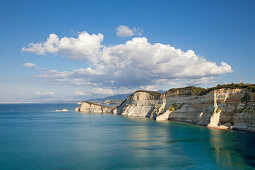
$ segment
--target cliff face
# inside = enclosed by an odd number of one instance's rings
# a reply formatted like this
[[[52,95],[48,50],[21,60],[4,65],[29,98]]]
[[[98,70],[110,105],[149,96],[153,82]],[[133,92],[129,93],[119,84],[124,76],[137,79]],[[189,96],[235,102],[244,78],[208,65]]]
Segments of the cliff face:
[[[181,88],[179,89],[171,89],[164,94],[148,91],[137,91],[127,97],[117,108],[111,108],[99,105],[95,106],[82,103],[77,111],[88,112],[107,113],[111,113],[124,116],[131,116],[152,118],[159,121],[166,120],[182,121],[205,126],[226,129],[234,129],[255,132],[255,108],[254,103],[255,93],[250,92],[247,88],[237,88],[233,89],[227,88],[223,88],[209,91],[208,93],[202,95],[198,95],[190,88]]]
[[[74,111],[77,111],[87,113],[114,113],[112,112],[114,108],[113,107],[109,107],[97,104],[91,102],[83,101],[79,107],[74,109],[76,110]]]
[[[152,93],[144,91],[138,91],[129,96],[115,109],[114,108],[114,113],[119,115],[128,116],[146,117],[151,118],[156,118],[157,115],[156,115],[158,107],[162,104],[161,94],[156,92],[152,92]]]
[[[189,95],[174,95],[170,92],[166,93],[166,99],[167,103],[166,106],[173,105],[182,105],[182,107],[178,107],[175,110],[168,114],[168,120],[186,121],[191,123],[198,124],[210,127],[214,127],[226,129],[234,129],[251,131],[255,131],[254,120],[255,116],[254,107],[254,93],[249,92],[247,89],[220,89],[216,90],[211,90],[207,95],[198,96],[194,94]],[[242,100],[244,100],[245,96],[250,96],[250,100],[246,102]],[[160,120],[160,115],[157,119]],[[167,114],[166,112],[162,114]]]

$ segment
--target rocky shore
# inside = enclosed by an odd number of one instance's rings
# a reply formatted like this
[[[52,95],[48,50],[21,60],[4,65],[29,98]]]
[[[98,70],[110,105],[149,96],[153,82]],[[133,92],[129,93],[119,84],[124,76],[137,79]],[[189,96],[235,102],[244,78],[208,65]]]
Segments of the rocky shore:
[[[171,89],[164,93],[149,91],[139,90],[130,95],[117,107],[109,107],[92,103],[90,102],[83,101],[75,111],[95,113],[109,113],[117,115],[139,117],[145,117],[154,119],[158,121],[166,121],[170,120],[188,122],[194,124],[216,128],[225,129],[242,130],[244,131],[255,132],[255,94],[253,89],[238,87],[234,88],[231,86],[214,88],[204,89],[191,86],[189,87]]]

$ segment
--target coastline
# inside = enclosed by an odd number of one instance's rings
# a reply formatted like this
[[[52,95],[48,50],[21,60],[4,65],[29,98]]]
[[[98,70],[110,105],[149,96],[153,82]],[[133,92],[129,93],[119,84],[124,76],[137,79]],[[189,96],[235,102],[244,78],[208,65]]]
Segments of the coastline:
[[[196,87],[190,87],[170,89],[166,92],[162,93],[151,91],[139,90],[130,95],[117,107],[109,107],[85,101],[83,101],[79,107],[75,109],[75,111],[97,113],[109,113],[129,117],[139,117],[150,118],[159,121],[177,121],[206,126],[209,128],[214,128],[228,130],[237,130],[255,132],[255,92],[250,88],[236,84],[229,84],[231,85],[226,85],[214,87],[208,89],[204,89]],[[248,86],[254,87],[254,85],[250,85]]]

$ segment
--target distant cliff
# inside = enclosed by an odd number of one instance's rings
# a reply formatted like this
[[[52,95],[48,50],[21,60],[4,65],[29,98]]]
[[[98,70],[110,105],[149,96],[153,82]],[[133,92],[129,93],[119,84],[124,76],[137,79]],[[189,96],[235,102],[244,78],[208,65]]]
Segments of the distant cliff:
[[[75,108],[75,112],[76,111],[87,113],[113,113],[113,109],[115,108],[111,107],[105,106],[90,102],[86,101],[83,101],[78,108]]]
[[[149,91],[142,91],[144,90],[137,91],[130,95],[117,107],[108,107],[91,103],[83,102],[77,111],[85,112],[108,113],[112,113],[117,115],[128,116],[143,117],[152,118],[159,121],[166,120],[182,121],[205,126],[226,129],[242,130],[246,131],[255,132],[255,90],[254,85],[244,86],[231,85],[225,86],[219,86],[212,88],[206,89],[195,87],[177,88],[171,89],[164,93]]]

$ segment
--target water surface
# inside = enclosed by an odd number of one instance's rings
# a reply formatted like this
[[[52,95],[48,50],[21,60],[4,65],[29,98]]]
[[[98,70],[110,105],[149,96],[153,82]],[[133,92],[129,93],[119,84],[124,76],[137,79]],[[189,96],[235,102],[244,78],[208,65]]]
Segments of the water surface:
[[[251,133],[234,131],[227,131],[207,128],[190,124],[170,121],[164,123],[146,119],[133,119],[107,114],[84,114],[72,111],[76,104],[0,104],[0,169],[31,169],[42,170],[51,169],[56,170],[89,169],[254,169],[255,165],[255,134]],[[62,109],[65,108],[71,110],[67,112],[55,112],[56,109]]]

